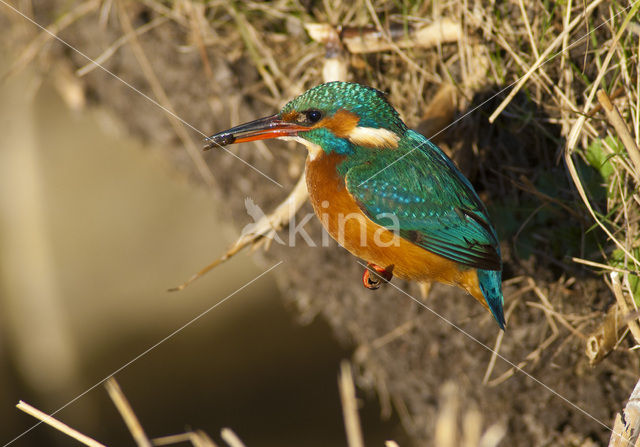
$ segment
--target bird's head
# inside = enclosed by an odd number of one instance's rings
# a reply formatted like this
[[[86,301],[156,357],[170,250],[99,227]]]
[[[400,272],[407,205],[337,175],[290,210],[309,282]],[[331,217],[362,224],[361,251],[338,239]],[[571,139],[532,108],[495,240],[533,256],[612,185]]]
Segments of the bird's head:
[[[312,158],[318,155],[319,151],[348,155],[353,152],[355,147],[395,148],[407,129],[395,109],[391,106],[381,91],[355,83],[331,82],[316,86],[286,104],[279,113],[244,124],[216,134],[207,139],[207,148],[235,143],[274,138],[287,139],[294,139],[308,146]]]

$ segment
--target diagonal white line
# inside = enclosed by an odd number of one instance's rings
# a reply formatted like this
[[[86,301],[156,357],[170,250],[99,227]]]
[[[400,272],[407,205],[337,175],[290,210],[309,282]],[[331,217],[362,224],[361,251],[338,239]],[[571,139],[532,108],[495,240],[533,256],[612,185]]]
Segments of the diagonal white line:
[[[211,311],[216,308],[241,291],[283,263],[285,261],[280,261],[251,280],[227,296],[193,318],[135,357],[86,390],[75,397],[48,415],[53,416],[85,395],[103,383],[111,377],[123,370],[156,348]],[[2,446],[6,447],[22,437],[43,423],[42,421],[37,423],[8,442]]]
[[[604,21],[592,30],[576,40],[569,45],[563,50],[550,57],[539,65],[536,70],[540,68],[549,62],[572,48],[588,37],[594,32],[603,26],[612,21],[619,15],[633,7],[637,0],[629,6],[621,10],[609,19]],[[461,116],[448,125],[429,137],[428,140],[431,140],[455,124],[460,121],[512,87],[520,81],[524,76],[519,78],[499,91],[483,102]],[[359,184],[358,186],[361,186],[385,170],[403,159],[414,151],[420,148],[426,144],[426,142],[418,145],[381,169]]]
[[[42,30],[61,43],[77,53],[137,93],[161,109],[168,114],[172,116],[188,127],[195,131],[206,138],[209,136],[201,131],[144,93],[114,73],[109,70],[98,62],[94,60],[81,51],[70,44],[11,5],[4,0],[0,0],[0,2]],[[229,154],[283,189],[284,186],[254,166],[223,146],[218,144],[217,145],[222,149]],[[207,139],[208,142],[216,143]]]
[[[495,355],[518,371],[556,396],[569,405],[613,433],[613,429],[608,425],[568,399],[517,365],[490,347],[468,332],[458,326],[454,323],[413,296],[396,285],[389,281],[388,284],[408,297],[419,305],[433,314],[457,330],[470,339]],[[369,271],[378,276],[381,280],[386,281],[384,278],[370,268]],[[368,266],[357,259],[357,263],[368,269]],[[622,436],[617,434],[615,435]]]

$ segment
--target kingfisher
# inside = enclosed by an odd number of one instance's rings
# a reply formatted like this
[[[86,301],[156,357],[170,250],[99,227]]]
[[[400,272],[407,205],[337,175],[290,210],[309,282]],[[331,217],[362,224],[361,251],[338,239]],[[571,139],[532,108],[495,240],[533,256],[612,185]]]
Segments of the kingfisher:
[[[344,248],[367,263],[363,276],[364,286],[374,289],[394,276],[429,286],[433,281],[460,287],[471,295],[489,310],[502,330],[505,326],[501,281],[502,262],[498,238],[485,206],[470,182],[443,151],[423,135],[408,128],[382,91],[356,83],[330,82],[314,87],[287,103],[279,113],[240,125],[208,137],[205,148],[273,138],[296,141],[306,146],[308,153],[305,166],[306,180],[310,201],[325,230]]]

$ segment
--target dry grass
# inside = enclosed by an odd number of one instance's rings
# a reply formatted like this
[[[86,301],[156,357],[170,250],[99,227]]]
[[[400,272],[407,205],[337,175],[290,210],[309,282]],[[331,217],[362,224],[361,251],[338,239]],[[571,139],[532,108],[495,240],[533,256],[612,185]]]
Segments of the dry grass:
[[[205,164],[183,122],[208,132],[277,109],[287,100],[328,77],[344,77],[384,89],[410,126],[430,130],[424,134],[437,139],[471,178],[488,205],[503,242],[508,312],[512,332],[495,340],[495,350],[519,357],[518,366],[534,370],[565,355],[565,378],[569,378],[581,347],[588,346],[593,364],[601,361],[611,350],[621,349],[637,360],[629,349],[640,342],[636,310],[640,300],[640,154],[640,114],[639,31],[635,18],[640,3],[601,1],[417,2],[362,0],[353,3],[329,0],[298,3],[290,0],[231,2],[215,0],[204,3],[145,1],[80,2],[59,16],[35,9],[34,15],[41,23],[53,23],[52,30],[79,46],[90,47],[101,64],[123,75],[138,75],[145,91],[184,122],[166,114],[173,131],[163,131],[162,117],[152,122],[128,113],[127,108],[84,59],[65,55],[58,46],[43,52],[51,38],[42,32],[32,38],[23,57],[8,73],[15,73],[34,58],[46,65],[64,59],[76,69],[91,97],[122,115],[136,134],[165,144],[176,143],[187,151],[169,155],[184,169],[194,170],[208,185],[216,185],[225,197],[240,197],[264,182],[256,172],[238,171],[237,160],[221,160],[219,165]],[[393,384],[409,366],[390,373],[381,351],[414,331],[400,323],[367,332],[366,323],[336,312],[336,303],[311,304],[313,287],[305,284],[308,274],[289,273],[288,283],[297,289],[297,308],[307,317],[323,312],[340,333],[346,333],[363,348],[362,366],[375,378],[362,384],[378,391],[384,409],[392,400],[408,431],[417,439],[424,439],[424,410],[404,387]],[[300,179],[302,157],[290,151],[286,160],[275,158],[261,145],[255,150],[240,149],[237,155],[291,187]],[[453,86],[446,102],[456,118],[425,115],[434,97]],[[501,386],[517,372],[512,368],[495,371],[495,355],[485,370],[484,384]],[[94,28],[64,31],[92,14],[104,41],[95,43],[89,37]],[[188,68],[199,67],[197,73],[180,70],[174,61],[161,61],[169,53],[182,60]],[[611,325],[603,315],[614,305],[624,314]],[[282,202],[282,194],[264,192],[262,200],[273,205]],[[280,226],[285,218],[263,224],[261,236]],[[449,30],[435,41],[430,33],[438,27]],[[13,14],[8,18],[17,28],[23,19]],[[321,260],[309,268],[320,271],[327,263]],[[240,199],[233,213],[243,216]],[[307,31],[329,37],[309,38]],[[196,89],[192,77],[202,82]]]
[[[138,447],[164,446],[189,443],[194,447],[218,447],[206,433],[198,430],[150,439],[146,434],[136,414],[115,378],[111,377],[103,383],[114,405],[117,409],[135,442]],[[89,447],[106,447],[105,445],[54,418],[26,403],[21,401],[16,407],[55,429]],[[231,429],[225,427],[220,434],[229,447],[244,447],[244,445]]]
[[[442,409],[438,419],[434,442],[441,447],[454,447],[460,445],[468,447],[496,447],[505,434],[504,429],[496,424],[482,434],[482,416],[476,408],[468,409],[462,414],[460,407],[460,397],[454,386],[450,383],[443,388],[442,397]],[[217,445],[207,434],[199,430],[194,430],[183,433],[153,438],[147,436],[134,410],[114,376],[103,382],[107,392],[135,442],[138,447],[166,446],[189,442],[193,447],[216,447]],[[358,413],[358,403],[350,362],[343,361],[338,378],[338,386],[340,394],[348,447],[364,447],[361,425]],[[105,445],[26,403],[21,401],[17,408],[75,440],[89,447],[106,447]],[[235,432],[229,428],[222,428],[220,436],[229,447],[245,447],[245,445]],[[390,447],[399,447],[395,441],[389,440],[385,444]],[[461,438],[458,433],[463,433]],[[462,415],[462,421],[458,420]]]

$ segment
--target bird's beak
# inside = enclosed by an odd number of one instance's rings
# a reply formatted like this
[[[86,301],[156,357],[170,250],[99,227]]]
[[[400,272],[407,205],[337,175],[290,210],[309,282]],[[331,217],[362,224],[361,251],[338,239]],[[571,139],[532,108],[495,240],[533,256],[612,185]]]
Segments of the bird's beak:
[[[310,127],[282,120],[283,119],[277,114],[249,122],[215,134],[205,139],[205,150],[218,146],[224,146],[237,143],[266,139],[288,136],[296,136],[299,131],[306,131],[311,129]]]

